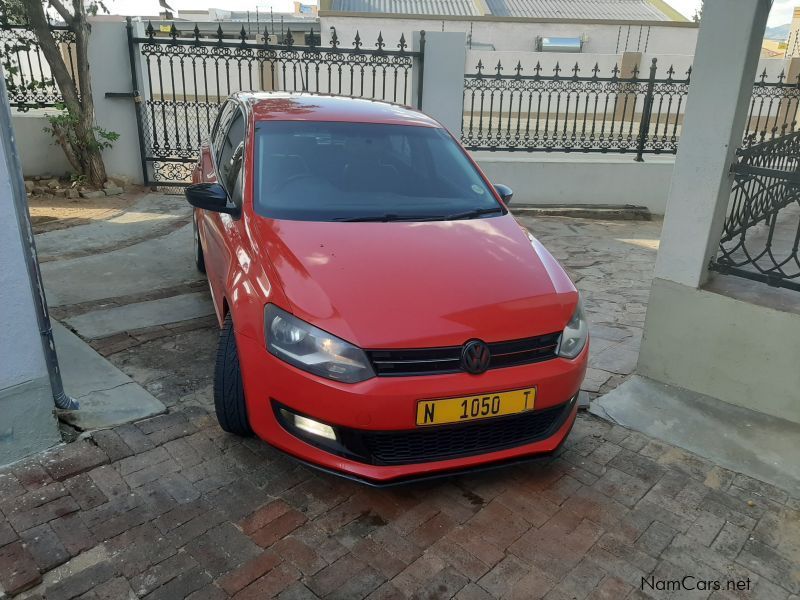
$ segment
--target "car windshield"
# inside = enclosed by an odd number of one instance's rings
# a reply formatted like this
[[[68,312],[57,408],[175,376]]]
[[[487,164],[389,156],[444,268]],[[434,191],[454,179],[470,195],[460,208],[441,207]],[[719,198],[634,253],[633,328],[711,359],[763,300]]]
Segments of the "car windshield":
[[[461,219],[504,214],[505,210],[495,199],[482,178],[460,148],[444,130],[430,127],[365,123],[295,121],[257,123],[255,142],[255,210],[259,215],[279,219],[326,221],[374,221]]]

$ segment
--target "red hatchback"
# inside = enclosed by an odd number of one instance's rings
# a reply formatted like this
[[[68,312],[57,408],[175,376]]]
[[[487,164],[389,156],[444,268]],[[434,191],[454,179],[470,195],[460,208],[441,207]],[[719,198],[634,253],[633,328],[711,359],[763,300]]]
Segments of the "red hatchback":
[[[577,291],[556,259],[507,212],[511,189],[490,183],[456,140],[434,120],[417,111],[381,102],[306,94],[242,93],[230,97],[222,108],[185,193],[194,210],[197,267],[206,271],[221,330],[215,375],[215,408],[222,429],[239,435],[254,434],[302,461],[376,485],[509,462],[553,452],[564,441],[574,421],[588,354],[588,330]]]

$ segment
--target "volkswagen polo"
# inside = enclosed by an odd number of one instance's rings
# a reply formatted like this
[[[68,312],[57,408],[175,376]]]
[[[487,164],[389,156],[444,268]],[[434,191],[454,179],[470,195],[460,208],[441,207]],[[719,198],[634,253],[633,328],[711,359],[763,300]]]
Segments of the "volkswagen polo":
[[[588,329],[578,292],[558,262],[507,210],[511,189],[491,184],[463,148],[439,123],[419,111],[383,102],[301,93],[238,93],[224,102],[208,140],[203,145],[186,196],[193,208],[195,261],[206,274],[221,329],[215,367],[214,398],[217,417],[223,430],[240,435],[254,434],[286,453],[315,466],[377,485],[514,462],[555,452],[573,426],[588,353]]]

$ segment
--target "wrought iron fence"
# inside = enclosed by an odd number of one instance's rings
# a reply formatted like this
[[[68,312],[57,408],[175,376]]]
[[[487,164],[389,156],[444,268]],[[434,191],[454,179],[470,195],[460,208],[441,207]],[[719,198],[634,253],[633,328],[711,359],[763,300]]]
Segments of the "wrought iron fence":
[[[465,74],[463,142],[471,150],[579,151],[584,152],[634,152],[640,159],[643,153],[675,152],[683,121],[683,113],[690,82],[691,67],[682,78],[676,78],[675,70],[670,66],[664,78],[657,78],[657,61],[653,58],[648,77],[641,77],[636,67],[629,73],[622,73],[616,64],[608,76],[602,77],[597,63],[587,76],[582,74],[578,63],[566,74],[557,62],[552,74],[546,74],[538,61],[531,75],[525,75],[520,62],[514,69],[514,74],[503,75],[501,61],[494,68],[495,74],[484,73],[485,67],[480,61],[475,74]]]
[[[357,32],[352,43],[346,46],[333,34],[328,47],[318,46],[319,36],[312,31],[305,46],[296,46],[290,33],[283,37],[280,44],[271,43],[267,29],[256,39],[250,39],[243,26],[238,40],[225,39],[220,26],[215,39],[202,38],[198,27],[181,31],[173,24],[168,34],[161,36],[149,23],[142,38],[135,36],[130,21],[128,26],[132,65],[140,74],[141,80],[135,82],[145,172],[150,183],[161,185],[184,185],[196,160],[199,145],[213,124],[218,105],[230,94],[237,91],[307,91],[385,100],[407,105],[418,104],[422,85],[412,85],[413,67],[418,60],[421,66],[423,51],[411,51],[403,35],[392,48],[380,35],[373,44],[366,44]]]
[[[62,99],[61,94],[53,78],[35,35],[21,19],[14,19],[10,16],[4,3],[0,2],[0,61],[3,67],[10,105],[21,112],[36,108],[55,107]],[[76,68],[76,61],[74,52],[75,36],[66,26],[50,25],[51,30],[72,77],[75,78]]]
[[[800,131],[738,149],[736,162],[732,168],[735,176],[731,199],[718,254],[711,262],[711,270],[733,274],[772,285],[800,291]]]
[[[691,80],[691,67],[679,77],[672,65],[659,77],[657,60],[653,58],[647,76],[641,76],[637,67],[625,74],[615,65],[608,76],[602,76],[597,64],[584,76],[578,63],[567,72],[557,63],[551,74],[547,74],[538,62],[530,75],[525,73],[519,61],[511,74],[503,74],[504,67],[499,61],[491,73],[480,61],[474,73],[465,75],[462,141],[469,150],[504,150],[578,152],[635,153],[639,161],[645,153],[676,153],[683,124],[684,113]],[[800,100],[800,76],[790,84],[783,72],[773,81],[767,81],[766,69],[754,84],[744,139],[747,146],[795,131]]]

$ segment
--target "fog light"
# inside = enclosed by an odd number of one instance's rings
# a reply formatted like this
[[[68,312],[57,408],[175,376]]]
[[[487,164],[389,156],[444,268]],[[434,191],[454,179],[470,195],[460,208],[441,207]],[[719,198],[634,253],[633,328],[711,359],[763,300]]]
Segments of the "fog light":
[[[282,414],[287,421],[294,424],[297,429],[304,431],[310,434],[332,440],[336,441],[336,435],[334,430],[331,426],[300,415],[281,409]]]

